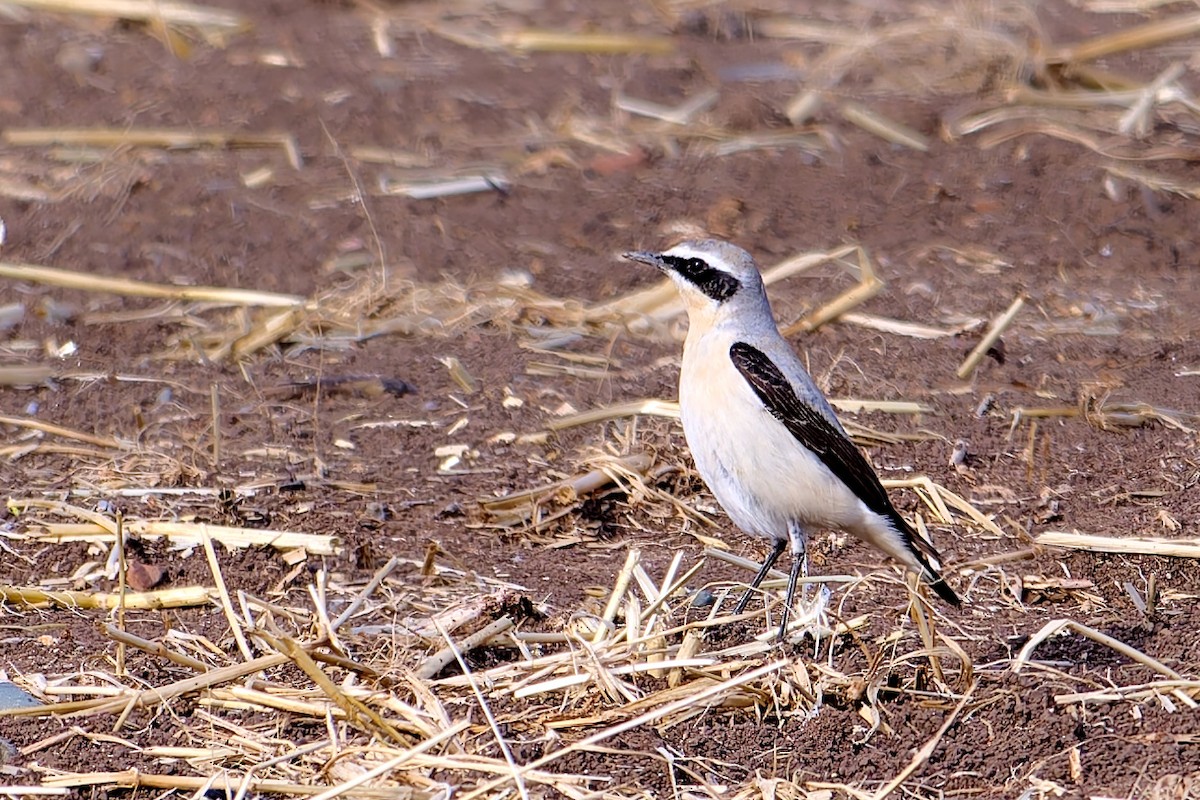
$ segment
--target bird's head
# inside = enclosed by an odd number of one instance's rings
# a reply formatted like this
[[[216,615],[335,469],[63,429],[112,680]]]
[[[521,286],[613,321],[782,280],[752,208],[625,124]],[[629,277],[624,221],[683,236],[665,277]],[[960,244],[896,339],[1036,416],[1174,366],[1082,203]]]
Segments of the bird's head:
[[[640,251],[626,253],[625,258],[656,267],[670,277],[679,289],[692,324],[715,324],[721,320],[736,317],[746,320],[766,311],[766,318],[770,318],[761,276],[753,258],[742,248],[722,240],[704,239],[683,242],[662,253]]]

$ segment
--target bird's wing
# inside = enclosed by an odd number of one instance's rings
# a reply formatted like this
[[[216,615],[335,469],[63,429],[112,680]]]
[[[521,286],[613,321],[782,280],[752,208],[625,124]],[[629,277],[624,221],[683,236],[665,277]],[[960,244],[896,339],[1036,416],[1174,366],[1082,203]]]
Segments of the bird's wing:
[[[732,362],[770,413],[804,446],[811,451],[874,512],[890,519],[898,516],[877,476],[859,449],[812,405],[801,400],[788,379],[776,364],[760,350],[744,342],[736,342],[730,348],[729,354]],[[900,520],[902,533],[908,530],[907,524]]]
[[[760,350],[744,342],[736,342],[730,348],[729,354],[732,362],[770,413],[783,424],[798,442],[811,451],[872,511],[889,520],[921,564],[932,587],[946,601],[956,606],[961,602],[930,561],[937,562],[940,557],[932,545],[916,534],[895,508],[875,473],[861,452],[843,432],[812,404],[801,399],[792,384],[776,364]]]

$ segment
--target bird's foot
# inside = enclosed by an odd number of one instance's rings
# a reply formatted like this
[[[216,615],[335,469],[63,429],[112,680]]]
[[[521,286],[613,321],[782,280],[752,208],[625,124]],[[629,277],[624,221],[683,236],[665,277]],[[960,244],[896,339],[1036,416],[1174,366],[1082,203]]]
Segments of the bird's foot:
[[[822,640],[832,635],[827,611],[832,594],[827,586],[819,584],[814,598],[810,596],[809,587],[805,586],[800,602],[787,623],[787,630],[783,638],[789,641],[797,641],[810,635],[818,647]]]

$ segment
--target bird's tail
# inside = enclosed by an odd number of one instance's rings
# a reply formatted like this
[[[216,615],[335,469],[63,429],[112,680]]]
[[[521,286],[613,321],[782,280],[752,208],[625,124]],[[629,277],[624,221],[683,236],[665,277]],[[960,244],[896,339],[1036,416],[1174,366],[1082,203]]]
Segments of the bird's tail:
[[[922,577],[939,597],[949,604],[955,607],[961,607],[961,600],[940,574],[933,570],[928,566],[923,565],[924,569]]]
[[[909,528],[908,542],[912,545],[912,552],[921,566],[922,578],[939,597],[949,604],[955,607],[961,606],[961,600],[951,587],[947,583],[935,565],[940,563],[940,558],[934,546]]]

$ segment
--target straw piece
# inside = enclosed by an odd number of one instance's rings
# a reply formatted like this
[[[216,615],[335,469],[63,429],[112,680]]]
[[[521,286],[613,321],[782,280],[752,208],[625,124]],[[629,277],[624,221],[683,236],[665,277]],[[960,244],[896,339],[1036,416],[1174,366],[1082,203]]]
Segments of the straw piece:
[[[616,616],[616,613],[632,579],[634,568],[638,565],[641,555],[640,550],[633,548],[627,552],[627,556],[622,568],[618,573],[601,618],[604,623],[612,623]],[[592,638],[592,643],[598,643],[608,634],[608,625],[597,626]]]
[[[1092,702],[1099,703],[1107,703],[1132,700],[1141,701],[1165,693],[1183,693],[1200,694],[1200,681],[1185,679],[1178,680],[1165,679],[1141,684],[1081,692],[1058,694],[1054,696],[1055,702],[1061,705]]]
[[[1061,531],[1047,531],[1035,537],[1036,544],[1071,549],[1098,552],[1189,558],[1200,558],[1200,539],[1170,539],[1139,537],[1135,538],[1120,538]]]
[[[620,94],[615,101],[617,108],[632,114],[656,119],[678,125],[690,125],[695,117],[715,104],[720,96],[718,90],[710,89],[699,93],[676,106],[670,107]]]
[[[865,250],[858,246],[854,249],[858,257],[859,283],[823,306],[815,310],[799,320],[783,328],[782,332],[785,337],[799,333],[813,331],[828,322],[836,319],[851,309],[867,301],[881,292],[886,284],[877,276],[872,261]]]
[[[336,555],[341,545],[334,536],[267,529],[257,529],[165,521],[143,520],[127,520],[124,525],[127,535],[150,539],[165,538],[178,545],[199,545],[205,535],[231,549],[250,547],[270,547],[282,551],[302,549],[311,555]],[[110,521],[100,518],[88,523],[55,523],[31,519],[27,524],[39,526],[43,530],[27,533],[29,537],[39,541],[63,543],[70,542],[112,542],[115,530]],[[31,498],[14,498],[7,501],[10,507],[21,513],[31,508],[42,508],[65,514],[74,514],[91,520],[92,516],[83,510],[62,503]]]
[[[550,420],[546,425],[548,431],[558,431],[609,420],[641,415],[657,416],[678,419],[680,414],[678,402],[650,399],[635,400],[585,411]]]
[[[84,442],[98,447],[125,450],[131,449],[131,445],[112,438],[99,437],[38,420],[29,418],[0,415],[0,425],[8,425],[33,430],[52,435]],[[20,501],[10,501],[10,505],[20,505]]]
[[[840,316],[839,321],[841,322],[887,333],[921,339],[936,339],[956,336],[976,326],[981,320],[970,320],[950,328],[941,328],[858,312],[846,312]]]
[[[254,657],[242,629],[243,622],[239,619],[230,599],[229,594],[211,538],[208,533],[207,524],[200,524],[201,541],[215,584],[221,607],[240,650],[244,658],[248,661]]]
[[[1108,647],[1132,660],[1174,680],[1184,680],[1181,675],[1150,656],[1114,638],[1081,623],[1068,619],[1058,619],[1049,622],[1030,638],[1011,665],[1011,669],[1014,674],[1019,673],[1030,660],[1036,647],[1049,638],[1064,630],[1070,629],[1098,643]]]
[[[423,680],[430,680],[456,658],[456,650],[460,653],[469,652],[514,627],[514,621],[506,615],[495,620],[474,633],[466,637],[457,646],[452,642],[429,657],[414,670],[414,675]]]
[[[0,262],[0,278],[4,278],[85,291],[177,300],[207,302],[246,306],[287,307],[304,305],[305,301],[302,297],[266,292],[215,287],[177,286],[153,284],[130,279],[100,276],[90,273],[19,263]]]
[[[380,190],[382,194],[390,196],[402,196],[417,200],[430,199],[467,194],[492,191],[507,192],[510,182],[500,174],[483,174],[479,175],[450,177],[446,179],[414,182],[395,182],[386,177],[380,179]]]
[[[67,796],[73,793],[67,788],[59,788],[43,786],[17,785],[0,785],[0,797],[9,798],[32,797]]]
[[[102,629],[106,636],[114,640],[166,659],[180,665],[190,668],[197,672],[206,672],[210,669],[207,664],[166,647],[161,643],[148,640],[117,628],[110,624],[105,624]],[[126,595],[125,607],[129,608],[128,595]]]
[[[956,376],[960,379],[965,379],[972,373],[986,354],[993,346],[1012,322],[1024,304],[1024,296],[1017,296],[1003,313],[994,319],[985,335],[962,363],[956,372]]]
[[[608,459],[605,465],[575,477],[547,485],[511,493],[500,498],[481,500],[481,505],[485,511],[500,516],[502,524],[521,524],[539,513],[541,507],[554,501],[568,504],[614,483],[620,483],[622,475],[646,475],[655,462],[649,454],[639,453],[617,459]],[[539,521],[544,523],[550,518],[544,518]]]
[[[667,37],[609,33],[583,33],[530,29],[507,31],[500,35],[499,40],[503,45],[522,52],[540,51],[549,52],[599,53],[633,53],[668,54],[674,51],[675,41]]]
[[[31,387],[44,384],[54,377],[54,367],[39,365],[29,365],[27,366],[6,366],[0,367],[0,386],[11,387]]]
[[[251,28],[248,18],[236,12],[172,0],[6,0],[7,4],[48,11],[113,17],[142,22],[154,22],[167,25],[222,29],[229,32],[244,32]]]
[[[0,601],[29,606],[43,606],[48,605],[69,608],[113,610],[123,603],[127,609],[152,610],[208,605],[211,600],[211,590],[204,587],[186,587],[155,591],[134,593],[119,593],[72,591],[54,591],[33,587],[22,587],[0,584]]]
[[[199,796],[206,796],[211,792],[232,796],[239,786],[239,779],[236,773],[217,773],[208,777],[148,773],[137,769],[130,769],[119,772],[102,772],[50,774],[43,777],[43,785],[50,787],[81,788],[88,786],[108,786],[131,789],[148,788],[191,792]],[[320,785],[291,783],[279,780],[256,779],[248,782],[252,792],[302,797],[321,797],[330,790]],[[397,793],[396,787],[361,787],[354,790],[354,795],[369,800],[395,800]],[[435,792],[421,792],[410,790],[407,796],[413,800],[430,800],[441,795]]]
[[[1047,55],[1046,62],[1052,64],[1091,61],[1124,51],[1148,49],[1177,39],[1190,37],[1200,33],[1200,13],[1190,13],[1120,29],[1112,33],[1102,34],[1082,42],[1060,47]]]
[[[1200,199],[1200,183],[1189,182],[1183,181],[1172,175],[1155,172],[1121,164],[1111,164],[1105,167],[1105,171],[1112,175],[1131,181],[1154,191],[1161,191],[1192,199]]]
[[[754,20],[754,31],[756,35],[771,38],[794,39],[844,47],[863,47],[869,45],[875,37],[854,27],[842,26],[795,17],[783,17],[775,16]]]
[[[351,792],[356,796],[373,790],[362,785],[380,776],[390,774],[403,764],[453,738],[471,727],[471,722],[461,721],[392,758],[338,785],[320,792],[310,792],[315,795],[314,800],[331,800]],[[395,787],[384,787],[378,796],[395,799],[398,793]],[[444,796],[443,791],[421,795],[425,797]],[[309,787],[315,789],[321,787]]]
[[[927,137],[915,130],[903,125],[857,103],[845,102],[840,106],[839,110],[843,118],[866,131],[895,144],[923,152],[928,152],[930,145]]]
[[[202,132],[168,129],[77,128],[38,128],[20,129],[8,128],[3,133],[3,139],[11,145],[43,147],[52,145],[89,146],[109,148],[128,147],[147,147],[169,149],[229,148],[244,147],[250,148],[277,147],[282,149],[290,165],[297,170],[303,168],[298,145],[290,134],[273,134],[251,135],[222,132]]]
[[[260,630],[255,632],[255,636],[265,641],[290,660],[309,677],[322,692],[347,714],[347,720],[358,727],[373,735],[380,736],[407,747],[407,740],[395,727],[372,708],[346,692],[330,679],[306,650],[290,637],[274,637]]]
[[[832,398],[828,401],[837,410],[844,413],[853,414],[877,412],[904,415],[912,415],[934,413],[935,409],[923,403],[908,401],[865,400],[850,398]]]

